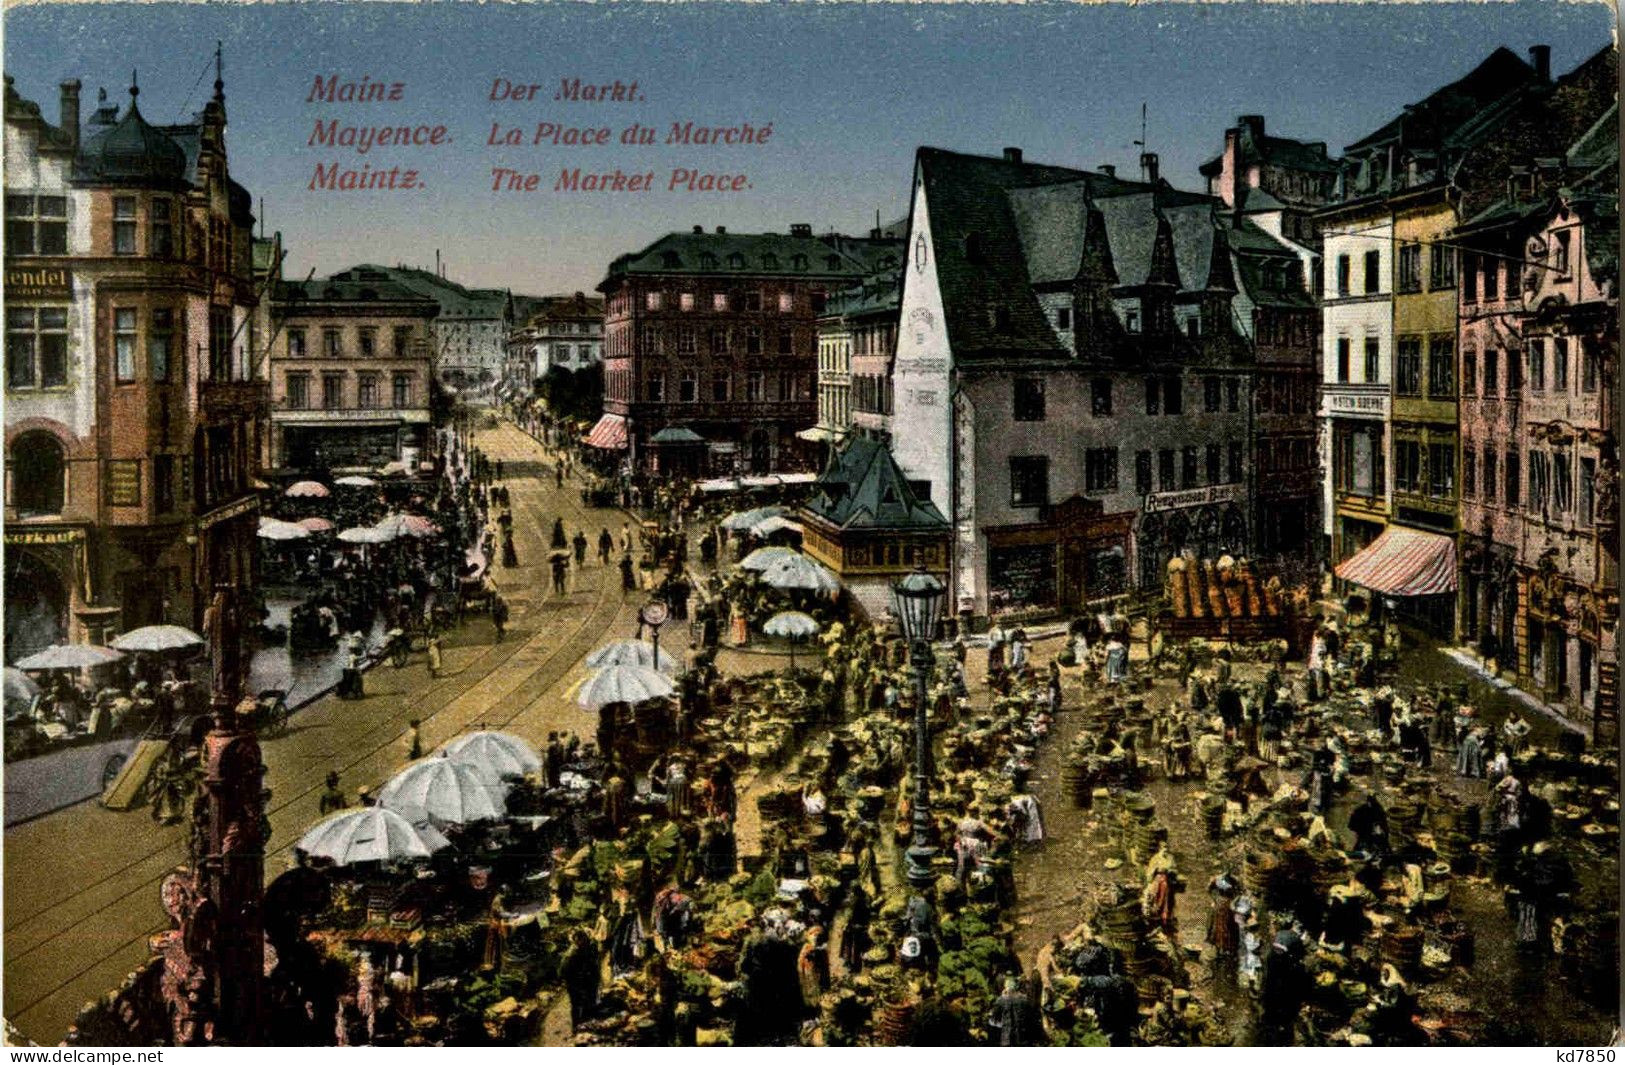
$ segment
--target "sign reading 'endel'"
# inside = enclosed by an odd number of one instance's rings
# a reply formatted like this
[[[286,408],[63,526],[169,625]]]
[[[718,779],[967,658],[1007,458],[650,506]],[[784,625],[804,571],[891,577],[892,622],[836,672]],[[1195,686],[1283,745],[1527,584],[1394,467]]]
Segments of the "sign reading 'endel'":
[[[1219,503],[1236,502],[1242,497],[1244,486],[1240,481],[1227,484],[1211,485],[1199,488],[1152,493],[1147,495],[1144,510],[1148,513]]]
[[[4,292],[7,300],[51,298],[71,298],[71,275],[66,268],[7,268],[4,275]]]

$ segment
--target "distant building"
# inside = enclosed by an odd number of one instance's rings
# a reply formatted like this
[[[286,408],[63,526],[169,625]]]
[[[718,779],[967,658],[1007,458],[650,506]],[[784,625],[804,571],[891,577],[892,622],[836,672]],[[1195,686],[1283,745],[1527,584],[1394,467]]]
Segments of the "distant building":
[[[818,451],[795,436],[816,421],[817,321],[832,294],[873,273],[886,253],[897,255],[895,241],[812,235],[810,226],[797,224],[786,234],[730,234],[724,229],[669,234],[643,249],[614,259],[599,289],[606,296],[604,414],[587,439],[591,447],[625,453],[632,468],[644,473],[702,475],[807,470],[817,464]]]
[[[1300,250],[1305,276],[1311,280],[1310,291],[1319,291],[1317,270],[1320,239],[1314,212],[1334,198],[1339,174],[1338,162],[1327,155],[1327,144],[1266,135],[1263,115],[1240,115],[1237,125],[1225,131],[1223,152],[1198,168],[1207,183],[1207,192],[1273,236]]]
[[[604,300],[578,292],[573,295],[538,297],[515,297],[515,308],[526,313],[524,317],[515,319],[515,327],[509,335],[509,388],[517,395],[529,395],[535,383],[555,367],[575,371],[597,364],[602,360],[604,317]]]
[[[818,322],[818,421],[814,427],[799,434],[802,438],[828,447],[831,454],[855,427],[884,438],[884,399],[896,340],[898,311],[900,304],[901,271],[893,266],[833,295]]]
[[[427,456],[430,409],[432,331],[441,307],[434,301],[360,267],[321,280],[279,283],[271,316],[276,333],[271,359],[273,443],[271,467],[284,472],[315,473],[343,467],[380,468],[395,462],[412,471]]]
[[[913,490],[947,516],[952,528],[951,587],[957,610],[971,616],[1078,609],[1139,590],[1156,595],[1168,560],[1186,549],[1208,558],[1253,551],[1255,341],[1259,321],[1275,311],[1303,314],[1310,303],[1299,278],[1297,253],[1207,196],[1176,191],[1160,179],[1154,154],[1142,158],[1143,181],[1025,162],[1017,148],[991,159],[922,147],[918,153],[893,382],[892,449]]]
[[[230,177],[225,142],[226,115],[223,83],[190,123],[152,126],[138,109],[136,85],[123,111],[102,97],[81,126],[80,82],[62,82],[57,124],[17,92],[9,75],[5,81],[5,625],[7,661],[60,641],[102,643],[122,631],[157,622],[197,627],[214,584],[233,583],[251,598],[255,582],[257,507],[253,481],[264,423],[265,383],[258,369],[250,193]]]
[[[471,289],[424,269],[403,266],[389,267],[363,263],[346,272],[365,282],[389,281],[419,296],[433,299],[440,308],[433,324],[432,359],[437,380],[463,402],[478,406],[494,405],[503,380],[510,332],[509,293],[499,289]]]

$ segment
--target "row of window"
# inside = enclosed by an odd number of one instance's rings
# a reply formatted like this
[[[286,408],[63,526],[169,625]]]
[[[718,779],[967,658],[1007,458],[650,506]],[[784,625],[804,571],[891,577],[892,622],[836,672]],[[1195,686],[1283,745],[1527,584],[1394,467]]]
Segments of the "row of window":
[[[312,374],[299,372],[289,372],[285,378],[286,407],[301,410],[313,409],[311,392]],[[344,381],[345,374],[331,373],[321,375],[321,401],[319,409],[328,410],[346,409]],[[357,376],[355,409],[382,409],[380,394],[380,374],[364,373]],[[391,405],[395,410],[413,407],[412,375],[408,373],[394,373],[391,382]]]
[[[795,311],[794,293],[787,291],[778,292],[775,299],[770,299],[768,294],[758,289],[748,289],[741,293],[717,292],[710,293],[709,310],[715,313],[726,313],[732,310],[741,310],[748,313],[760,313],[767,307],[776,307],[778,313],[787,314]],[[651,312],[664,310],[668,304],[668,294],[660,290],[646,290],[643,294],[643,309]],[[674,308],[686,312],[695,311],[701,302],[693,291],[675,293]],[[814,290],[809,297],[811,311],[816,314],[824,312],[827,300],[826,293]],[[618,309],[624,310],[624,301],[616,301]]]
[[[1179,376],[1145,377],[1145,412],[1149,415],[1181,415],[1183,411],[1183,383]],[[1017,377],[1013,379],[1013,420],[1024,422],[1043,421],[1046,417],[1046,391],[1043,377]],[[1204,413],[1240,412],[1241,380],[1235,377],[1204,376],[1202,380]],[[1097,377],[1090,380],[1091,413],[1095,416],[1112,416],[1114,409],[1114,383],[1111,378]]]
[[[1396,251],[1394,288],[1401,293],[1416,293],[1424,290],[1424,257],[1426,262],[1426,289],[1431,290],[1450,289],[1456,287],[1456,262],[1454,249],[1441,243],[1404,242]],[[1381,292],[1381,250],[1367,250],[1362,254],[1359,287],[1355,285],[1353,255],[1340,254],[1335,261],[1336,297],[1346,297],[1356,294],[1376,294]],[[1424,245],[1428,253],[1424,256]]]
[[[6,389],[60,388],[68,384],[68,350],[67,309],[63,307],[12,307],[6,313]],[[116,383],[133,383],[141,377],[141,355],[144,345],[146,380],[161,383],[170,381],[176,370],[176,317],[174,309],[160,306],[143,313],[134,307],[113,309],[113,366]],[[229,308],[211,308],[211,374],[215,380],[230,380],[234,369],[229,357],[231,334]]]
[[[695,355],[699,353],[701,336],[696,327],[684,326],[669,330],[650,325],[642,325],[637,334],[637,354],[644,357],[672,354]],[[749,356],[760,355],[767,351],[786,356],[795,354],[796,331],[789,329],[767,330],[755,325],[743,327],[736,341],[743,343],[743,354]],[[736,336],[728,326],[713,326],[705,334],[706,349],[712,356],[724,356],[735,353]],[[620,350],[628,336],[625,332],[611,336],[609,357],[629,357],[632,352]]]
[[[6,250],[10,255],[68,255],[68,201],[65,196],[6,193],[4,202]],[[179,221],[177,202],[168,197],[152,197],[146,201],[145,224],[146,237],[145,248],[141,246],[142,219],[139,199],[134,196],[113,196],[112,201],[112,253],[119,256],[145,256],[170,260],[181,253],[177,238]],[[216,235],[225,243],[223,261],[230,263],[230,225],[222,222],[222,232]]]
[[[1456,399],[1454,339],[1450,337],[1435,336],[1427,339],[1426,374],[1426,396],[1437,399]],[[1394,391],[1397,395],[1419,397],[1424,395],[1423,385],[1424,379],[1423,337],[1408,336],[1397,339]]]
[[[1569,450],[1532,450],[1528,451],[1526,503],[1519,498],[1526,482],[1520,472],[1520,453],[1511,447],[1502,451],[1487,445],[1477,451],[1470,441],[1464,446],[1462,476],[1463,495],[1492,503],[1498,499],[1509,508],[1524,505],[1527,510],[1545,517],[1573,514],[1579,523],[1589,526],[1594,522],[1597,490],[1597,463],[1594,457],[1580,457],[1577,464]]]
[[[1501,281],[1504,261],[1506,274],[1505,295],[1510,298],[1515,294],[1516,272],[1520,261],[1489,254],[1463,253],[1462,298],[1467,303],[1498,301],[1501,297]],[[1553,231],[1545,267],[1561,279],[1567,279],[1571,272],[1571,229]]]
[[[894,393],[892,377],[882,375],[855,375],[852,380],[852,386],[855,409],[862,412],[886,416],[894,414]]]
[[[696,258],[699,268],[706,270],[718,270],[724,260],[729,270],[745,270],[748,264],[746,257],[740,252],[731,253],[722,261],[712,252],[702,252]],[[666,269],[680,269],[684,265],[682,257],[677,251],[667,250],[661,253],[662,267]],[[776,254],[769,252],[760,256],[757,261],[763,271],[777,271],[781,269],[781,261]],[[790,269],[799,272],[806,272],[811,266],[808,255],[797,253],[789,257]],[[839,271],[844,263],[840,255],[831,254],[824,257],[824,267],[831,271]],[[880,269],[888,269],[895,266],[895,259],[888,257],[882,260]]]
[[[1195,444],[1179,449],[1139,450],[1134,454],[1134,491],[1140,495],[1219,484],[1238,483],[1244,478],[1244,448],[1240,442],[1232,441],[1226,444],[1210,443],[1200,449]],[[1047,505],[1050,501],[1049,482],[1049,458],[1045,456],[1010,456],[1011,507],[1031,507]],[[1084,449],[1084,489],[1085,494],[1102,494],[1118,491],[1120,487],[1120,449],[1113,447]]]
[[[742,375],[744,383],[744,402],[764,402],[775,396],[777,402],[796,402],[810,398],[809,378],[804,374],[769,374],[763,371],[751,371]],[[728,402],[735,395],[734,374],[716,373],[709,377],[709,400],[713,402]],[[689,372],[678,378],[677,401],[685,403],[699,402],[701,386],[699,374]],[[644,376],[644,401],[649,402],[666,402],[666,379],[663,373],[653,372]]]
[[[343,358],[348,357],[343,327],[324,327],[320,330],[322,358]],[[375,358],[381,354],[378,327],[362,326],[355,329],[357,347],[355,351],[359,358]],[[397,326],[390,330],[390,357],[399,358],[411,357],[415,329],[411,326]],[[309,336],[306,328],[288,328],[286,332],[286,353],[289,358],[306,358],[309,354]]]
[[[1424,445],[1417,440],[1396,439],[1393,444],[1394,454],[1394,488],[1396,492],[1427,496],[1436,499],[1453,499],[1455,495],[1455,472],[1456,450],[1454,443],[1431,443]]]

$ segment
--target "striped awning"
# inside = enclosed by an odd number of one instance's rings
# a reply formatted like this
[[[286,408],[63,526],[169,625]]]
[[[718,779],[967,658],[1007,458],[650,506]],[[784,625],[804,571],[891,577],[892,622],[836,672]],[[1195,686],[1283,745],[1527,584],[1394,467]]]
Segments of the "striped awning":
[[[625,418],[619,415],[604,414],[583,440],[589,446],[606,450],[618,450],[628,447],[628,434]]]
[[[1406,597],[1454,593],[1457,589],[1456,548],[1454,540],[1449,536],[1391,525],[1366,548],[1337,566],[1335,572],[1338,577],[1383,595]]]

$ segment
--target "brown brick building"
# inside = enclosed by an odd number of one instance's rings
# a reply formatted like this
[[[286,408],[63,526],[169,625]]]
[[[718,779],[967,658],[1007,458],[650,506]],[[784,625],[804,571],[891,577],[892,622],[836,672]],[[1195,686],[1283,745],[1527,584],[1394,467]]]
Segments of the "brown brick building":
[[[58,123],[52,123],[5,80],[6,497],[6,648],[8,660],[56,641],[101,641],[120,631],[162,621],[197,627],[211,584],[232,581],[252,591],[257,503],[252,483],[264,414],[264,380],[256,374],[250,194],[230,177],[224,139],[226,120],[223,84],[191,123],[153,127],[140,113],[135,85],[123,113],[103,99],[81,127],[79,81],[62,83]]]
[[[599,289],[606,299],[604,413],[588,442],[604,451],[622,451],[639,472],[713,475],[811,469],[818,447],[797,439],[795,433],[817,422],[817,320],[830,294],[872,273],[884,254],[897,255],[895,240],[813,236],[808,225],[794,225],[789,234],[731,234],[722,229],[669,234],[642,250],[615,259]]]

